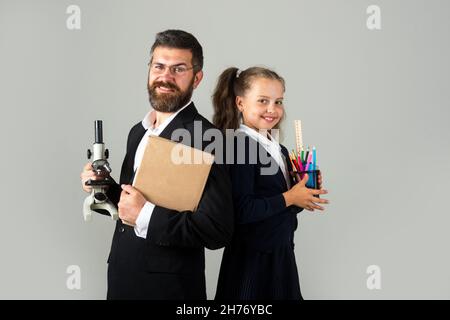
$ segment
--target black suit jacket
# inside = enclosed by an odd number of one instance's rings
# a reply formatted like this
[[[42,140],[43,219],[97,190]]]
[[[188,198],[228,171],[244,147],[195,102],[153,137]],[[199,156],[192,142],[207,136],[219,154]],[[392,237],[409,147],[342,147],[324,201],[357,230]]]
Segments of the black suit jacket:
[[[226,246],[231,239],[233,230],[233,211],[230,179],[225,165],[213,163],[203,194],[196,212],[179,212],[156,205],[151,216],[146,240],[135,235],[134,228],[117,221],[108,262],[108,299],[206,299],[206,294],[204,270],[205,266],[204,248],[217,249]],[[198,113],[193,102],[177,115],[159,136],[170,140],[174,129],[186,129],[191,135],[191,141],[181,142],[203,150],[210,142],[202,141],[202,146],[194,146],[194,121],[201,125],[201,135],[207,130],[215,127]],[[127,142],[127,148],[121,171],[120,182],[109,189],[107,195],[117,206],[121,191],[120,184],[131,184],[134,175],[133,167],[136,149],[146,131],[139,121],[130,131]]]

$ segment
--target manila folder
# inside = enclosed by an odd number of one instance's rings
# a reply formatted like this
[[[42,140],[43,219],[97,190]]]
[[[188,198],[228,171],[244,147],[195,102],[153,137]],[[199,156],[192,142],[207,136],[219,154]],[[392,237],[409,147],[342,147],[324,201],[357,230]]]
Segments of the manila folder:
[[[179,211],[195,211],[200,201],[214,158],[212,154],[163,138],[155,136],[150,136],[148,140],[141,164],[137,170],[134,183],[134,187],[143,194],[148,201],[159,206]]]

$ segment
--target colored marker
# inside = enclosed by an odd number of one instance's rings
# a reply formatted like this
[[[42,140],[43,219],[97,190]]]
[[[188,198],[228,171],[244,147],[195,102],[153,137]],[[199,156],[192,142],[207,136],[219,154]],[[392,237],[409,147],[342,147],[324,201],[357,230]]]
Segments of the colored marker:
[[[297,162],[299,167],[299,171],[302,171],[303,169],[303,167],[300,155],[298,155],[297,158]]]
[[[307,161],[311,168],[312,160],[312,153],[309,153]]]
[[[304,171],[308,171],[310,165],[311,164],[307,161],[305,165],[305,167]]]
[[[313,166],[313,170],[316,170],[316,149],[317,148],[313,147],[313,155],[312,160]]]
[[[305,156],[304,161],[307,162],[308,162],[309,152],[310,154],[309,146],[308,146]]]
[[[290,159],[291,161],[292,167],[294,172],[298,170],[296,170],[296,165],[292,158]]]

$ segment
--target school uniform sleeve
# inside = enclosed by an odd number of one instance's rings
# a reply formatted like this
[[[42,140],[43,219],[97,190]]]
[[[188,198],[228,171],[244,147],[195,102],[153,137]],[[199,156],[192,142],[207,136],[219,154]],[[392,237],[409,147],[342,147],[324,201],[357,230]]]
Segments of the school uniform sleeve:
[[[256,178],[260,173],[258,163],[252,163],[250,153],[255,149],[250,147],[253,142],[250,138],[245,138],[245,149],[235,149],[235,163],[230,166],[230,174],[232,183],[233,199],[235,210],[235,215],[236,223],[241,224],[253,223],[264,220],[272,216],[286,212],[286,205],[285,200],[281,192],[273,196],[265,197],[258,194],[257,186],[255,184]],[[239,162],[237,158],[238,152],[245,152],[245,157],[244,161]],[[235,143],[236,147],[240,143]]]
[[[281,193],[271,197],[264,197],[260,196],[255,193],[255,175],[260,173],[256,164],[236,164],[231,167],[231,173],[233,196],[235,208],[235,219],[238,224],[243,224],[256,222],[264,220],[282,212],[286,209],[286,204],[283,196]]]

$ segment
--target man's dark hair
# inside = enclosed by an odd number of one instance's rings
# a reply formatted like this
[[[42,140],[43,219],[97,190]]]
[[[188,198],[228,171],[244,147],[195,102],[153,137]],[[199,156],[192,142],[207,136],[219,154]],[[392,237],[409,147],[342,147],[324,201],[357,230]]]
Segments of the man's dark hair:
[[[167,31],[160,32],[156,34],[155,41],[151,48],[150,54],[153,56],[153,53],[156,47],[166,47],[178,49],[189,49],[192,53],[192,63],[194,67],[194,73],[195,73],[203,69],[203,52],[202,47],[196,38],[191,34],[187,32],[180,30],[165,30]]]

